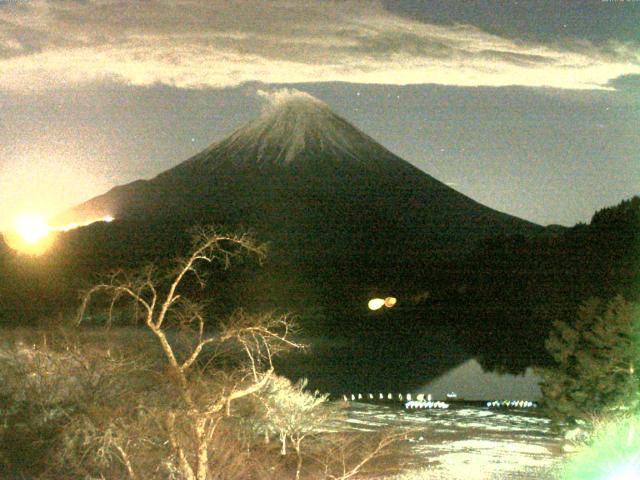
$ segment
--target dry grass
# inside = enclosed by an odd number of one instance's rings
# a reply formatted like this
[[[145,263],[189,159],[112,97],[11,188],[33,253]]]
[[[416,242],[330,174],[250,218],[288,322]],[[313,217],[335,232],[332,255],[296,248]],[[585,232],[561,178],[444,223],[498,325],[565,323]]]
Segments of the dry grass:
[[[113,480],[124,478],[182,480],[175,454],[170,445],[166,419],[169,413],[176,413],[175,432],[188,450],[190,436],[188,413],[172,393],[172,380],[166,373],[161,353],[151,337],[142,331],[131,328],[97,329],[5,329],[0,346],[0,478],[59,480],[86,478]],[[280,455],[280,447],[276,438],[265,444],[264,436],[253,429],[255,412],[249,403],[239,404],[230,415],[220,418],[208,441],[210,480],[258,480],[295,478],[298,459],[292,448],[286,456]],[[319,432],[307,436],[303,444],[301,479],[320,479],[376,478],[400,471],[407,458],[402,447],[403,438],[386,433]],[[205,385],[218,381],[218,377],[201,379]]]

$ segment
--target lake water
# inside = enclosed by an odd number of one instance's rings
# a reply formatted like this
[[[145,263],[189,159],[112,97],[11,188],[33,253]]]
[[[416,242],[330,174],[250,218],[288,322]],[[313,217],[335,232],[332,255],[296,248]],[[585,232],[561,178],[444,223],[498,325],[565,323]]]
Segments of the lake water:
[[[470,359],[450,370],[419,388],[415,389],[415,393],[432,394],[434,399],[442,399],[450,392],[455,392],[458,397],[470,400],[504,399],[515,400],[529,400],[534,401],[539,400],[542,396],[539,383],[543,380],[534,373],[533,369],[529,368],[522,375],[503,374],[484,371],[478,362],[474,359]]]
[[[344,427],[353,430],[372,431],[386,427],[394,427],[413,430],[410,436],[410,447],[419,460],[429,462],[426,466],[416,468],[399,476],[393,477],[393,480],[459,480],[555,480],[554,470],[561,460],[560,438],[551,432],[549,420],[538,411],[516,410],[493,410],[486,408],[461,405],[445,410],[405,410],[401,404],[369,404],[351,401]]]

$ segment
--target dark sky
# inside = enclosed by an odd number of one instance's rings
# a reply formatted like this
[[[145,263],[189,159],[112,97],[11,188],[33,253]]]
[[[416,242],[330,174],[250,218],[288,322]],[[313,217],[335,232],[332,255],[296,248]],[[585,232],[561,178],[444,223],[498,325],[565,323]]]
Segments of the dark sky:
[[[594,211],[639,193],[640,165],[640,1],[385,1],[195,1],[0,1],[0,229],[10,226],[15,216],[31,211],[49,215],[127,181],[151,177],[221,138],[260,113],[263,101],[257,91],[292,87],[312,94],[391,150],[437,178],[486,205],[542,224],[587,222]]]

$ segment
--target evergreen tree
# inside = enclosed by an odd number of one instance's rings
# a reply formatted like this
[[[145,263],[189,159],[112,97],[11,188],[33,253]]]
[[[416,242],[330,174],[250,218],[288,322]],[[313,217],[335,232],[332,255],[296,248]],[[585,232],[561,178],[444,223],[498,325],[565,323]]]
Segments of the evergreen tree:
[[[591,420],[594,416],[622,409],[637,409],[639,404],[640,374],[640,332],[638,306],[626,301],[620,294],[608,302],[595,298],[583,303],[579,308],[576,321],[572,324],[556,321],[545,344],[556,365],[540,370],[543,380],[541,387],[545,403],[553,421],[578,424]]]

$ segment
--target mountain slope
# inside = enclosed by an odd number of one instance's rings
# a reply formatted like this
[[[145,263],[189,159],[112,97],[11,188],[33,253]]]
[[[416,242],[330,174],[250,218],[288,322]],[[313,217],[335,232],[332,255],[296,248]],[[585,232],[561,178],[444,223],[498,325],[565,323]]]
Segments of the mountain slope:
[[[259,267],[251,262],[211,276],[205,291],[188,284],[187,296],[206,302],[213,321],[239,306],[255,311],[274,309],[301,313],[304,331],[319,338],[325,349],[290,366],[292,376],[307,375],[317,380],[325,371],[328,384],[340,377],[343,384],[360,382],[416,383],[428,370],[435,375],[464,358],[465,345],[453,346],[468,326],[469,308],[467,291],[475,292],[473,282],[478,265],[461,260],[482,239],[498,235],[537,235],[544,228],[483,206],[402,160],[333,112],[323,103],[300,92],[278,95],[272,109],[199,154],[149,180],[140,180],[114,189],[59,216],[58,223],[84,222],[109,215],[116,217],[112,223],[101,222],[63,234],[46,257],[47,270],[37,269],[41,283],[21,281],[20,285],[44,284],[31,303],[39,316],[77,307],[77,290],[94,281],[96,274],[116,268],[139,266],[149,262],[160,264],[186,252],[189,243],[185,230],[195,224],[222,224],[232,229],[248,226],[259,240],[269,242],[267,262]],[[396,295],[399,305],[386,312],[369,312],[365,306],[372,296]],[[498,302],[477,293],[489,315],[494,313]],[[349,339],[340,351],[338,337]],[[429,343],[438,329],[442,332],[437,341]],[[498,326],[487,321],[489,333]]]
[[[309,227],[308,222],[318,220],[328,226],[361,227],[369,240],[375,242],[380,228],[398,226],[384,235],[399,235],[414,245],[418,236],[435,240],[431,247],[441,248],[448,243],[506,233],[531,233],[542,229],[530,223],[485,207],[457,192],[399,158],[335,114],[324,104],[308,95],[298,92],[278,100],[273,109],[235,132],[229,137],[149,181],[139,181],[114,189],[75,208],[60,217],[59,222],[87,220],[109,214],[119,218],[145,216],[205,218],[227,223],[243,223],[270,230],[279,225],[278,218],[285,217],[302,223],[299,227]]]
[[[179,235],[189,226],[199,223],[223,224],[232,228],[250,227],[259,239],[270,242],[269,267],[263,275],[264,292],[276,287],[281,293],[271,295],[274,302],[284,297],[308,298],[311,291],[321,290],[324,299],[336,292],[357,302],[381,289],[401,291],[426,281],[424,272],[433,270],[433,261],[457,255],[479,240],[496,235],[535,234],[544,231],[542,227],[486,207],[459,193],[398,157],[331,111],[325,104],[306,94],[298,92],[280,96],[271,109],[227,138],[155,178],[118,187],[75,208],[60,217],[58,222],[65,223],[112,215],[117,221],[92,236],[84,231],[70,235],[63,258],[82,256],[81,251],[91,252],[90,258],[79,259],[85,264],[118,258],[128,265],[136,255],[144,255],[146,260],[173,255],[181,249]]]

